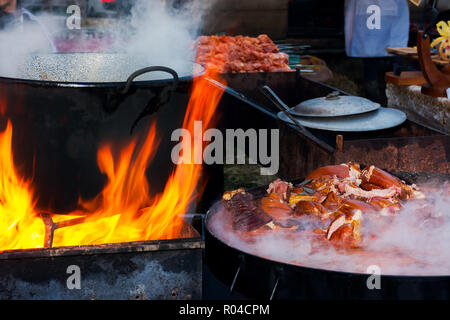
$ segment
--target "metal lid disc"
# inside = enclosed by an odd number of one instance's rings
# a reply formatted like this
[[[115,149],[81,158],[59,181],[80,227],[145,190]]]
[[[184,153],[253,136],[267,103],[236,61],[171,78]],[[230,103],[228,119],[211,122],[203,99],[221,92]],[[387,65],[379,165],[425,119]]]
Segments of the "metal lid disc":
[[[376,111],[344,117],[315,118],[309,117],[296,117],[299,123],[305,127],[310,128],[330,131],[353,132],[360,132],[373,131],[387,129],[394,127],[403,123],[407,118],[404,112],[396,109],[379,107]],[[283,121],[293,124],[292,120],[283,112],[279,112],[277,115]]]
[[[337,93],[332,93],[325,97],[316,98],[304,101],[295,107],[291,109],[290,113],[295,116],[312,117],[333,117],[353,115],[365,113],[377,110],[381,106],[377,103],[375,103],[365,98],[354,96],[341,96]]]

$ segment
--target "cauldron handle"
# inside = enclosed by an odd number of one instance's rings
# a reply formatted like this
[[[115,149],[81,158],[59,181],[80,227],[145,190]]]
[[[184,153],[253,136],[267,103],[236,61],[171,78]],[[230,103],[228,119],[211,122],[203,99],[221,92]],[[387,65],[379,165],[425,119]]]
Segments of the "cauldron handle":
[[[152,67],[147,67],[136,71],[129,76],[127,80],[126,85],[122,91],[120,93],[124,95],[126,95],[128,92],[134,79],[139,76],[146,73],[150,72],[159,71],[170,73],[173,77],[174,78],[174,82],[172,86],[172,91],[175,90],[178,85],[179,79],[178,75],[176,71],[170,68],[162,66],[150,66]]]
[[[174,80],[171,86],[165,86],[162,88],[157,90],[157,94],[153,97],[150,100],[134,122],[129,133],[132,133],[139,121],[146,116],[156,112],[170,100],[171,94],[178,87],[179,77],[176,71],[170,68],[162,66],[152,66],[137,70],[128,77],[125,87],[122,90],[114,92],[112,96],[109,96],[104,108],[106,112],[111,113],[115,111],[128,94],[133,82],[135,78],[145,73],[159,71],[166,72],[172,75]]]

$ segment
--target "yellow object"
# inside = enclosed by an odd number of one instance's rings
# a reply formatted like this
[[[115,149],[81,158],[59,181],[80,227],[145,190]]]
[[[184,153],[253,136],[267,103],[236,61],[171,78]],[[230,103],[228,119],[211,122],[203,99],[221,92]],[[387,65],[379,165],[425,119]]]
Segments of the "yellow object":
[[[289,201],[289,205],[292,206],[296,205],[298,202],[303,201],[317,201],[318,198],[315,196],[307,196],[303,195],[291,194]]]
[[[409,0],[410,2],[417,6],[420,6],[422,1],[423,0]]]
[[[435,47],[439,44],[439,53],[441,58],[445,60],[450,61],[450,21],[447,22],[441,21],[436,24],[436,26],[438,31],[441,36],[436,39],[431,43],[431,47]]]

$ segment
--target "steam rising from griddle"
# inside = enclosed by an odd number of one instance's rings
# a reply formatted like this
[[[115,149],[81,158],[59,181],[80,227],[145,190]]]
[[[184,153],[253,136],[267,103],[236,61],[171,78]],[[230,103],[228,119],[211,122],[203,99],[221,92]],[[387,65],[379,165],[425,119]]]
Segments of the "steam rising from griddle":
[[[125,16],[111,24],[106,32],[111,35],[112,42],[101,44],[96,48],[95,52],[103,52],[127,54],[130,58],[137,57],[141,63],[144,59],[145,66],[158,65],[167,66],[181,72],[186,72],[186,68],[192,69],[192,63],[195,59],[195,50],[193,43],[196,38],[201,27],[203,14],[215,1],[206,2],[198,0],[189,1],[181,7],[173,8],[170,1],[157,1],[137,0],[132,9],[130,16]],[[0,76],[15,78],[24,78],[23,71],[27,55],[54,53],[49,43],[49,39],[35,23],[29,23],[0,31],[0,43],[8,45],[2,45],[0,49]],[[68,16],[51,16],[47,14],[42,14],[37,17],[40,23],[46,26],[50,34],[54,37],[65,33],[78,32],[68,30],[64,22]],[[83,37],[80,41],[90,41]]]
[[[369,240],[364,248],[344,249],[332,246],[318,246],[315,236],[301,230],[311,230],[310,222],[306,220],[295,230],[285,229],[248,235],[231,229],[232,218],[230,213],[221,203],[216,213],[211,216],[208,222],[208,227],[215,236],[229,245],[242,251],[275,261],[314,268],[355,273],[367,273],[369,267],[375,265],[379,267],[382,275],[415,275],[420,276],[443,275],[450,275],[450,207],[450,186],[449,182],[419,182],[421,188],[427,196],[426,200],[409,200],[394,218],[382,219],[363,218],[363,231],[365,235],[376,234],[374,238]]]

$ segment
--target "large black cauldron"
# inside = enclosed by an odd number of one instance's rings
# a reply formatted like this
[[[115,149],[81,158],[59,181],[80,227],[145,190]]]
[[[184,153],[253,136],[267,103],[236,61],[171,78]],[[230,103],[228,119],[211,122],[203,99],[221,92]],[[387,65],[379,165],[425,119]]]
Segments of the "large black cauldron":
[[[0,77],[0,93],[1,103],[0,130],[4,130],[8,119],[13,123],[13,146],[15,163],[21,175],[32,178],[38,200],[38,207],[49,208],[59,211],[74,210],[80,196],[86,199],[94,196],[102,190],[107,177],[100,173],[97,164],[97,149],[102,142],[109,142],[118,148],[132,139],[137,139],[138,143],[146,137],[151,121],[156,120],[158,137],[161,141],[156,155],[147,172],[152,192],[156,193],[161,191],[174,166],[170,157],[172,144],[170,139],[172,131],[181,127],[189,98],[189,93],[193,78],[195,64],[189,62],[182,71],[164,67],[145,67],[143,60],[129,56],[110,54],[55,54],[24,58],[24,66],[17,78]]]

